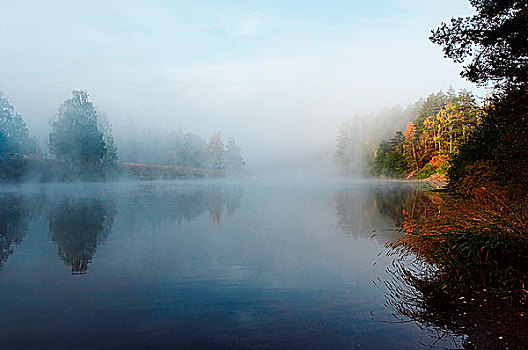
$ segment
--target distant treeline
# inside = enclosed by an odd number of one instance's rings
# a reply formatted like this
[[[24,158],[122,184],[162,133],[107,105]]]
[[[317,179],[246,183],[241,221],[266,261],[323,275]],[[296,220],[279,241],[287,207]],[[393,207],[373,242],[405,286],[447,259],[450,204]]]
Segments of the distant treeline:
[[[112,176],[136,176],[147,179],[160,177],[167,178],[177,178],[210,174],[238,173],[243,170],[245,163],[241,154],[241,150],[233,138],[229,138],[225,141],[220,132],[214,132],[208,142],[193,133],[173,132],[148,139],[130,139],[121,157],[118,157],[118,148],[112,134],[112,127],[105,115],[96,109],[90,100],[87,91],[72,91],[72,97],[66,100],[59,108],[46,144],[50,152],[42,152],[37,139],[29,137],[29,132],[23,119],[0,91],[0,178],[5,181],[28,179],[39,181],[60,181],[76,179],[100,179]],[[120,158],[128,163],[133,163],[133,172],[130,165],[124,166],[119,162]],[[148,172],[149,176],[137,175]],[[192,172],[185,168],[193,168]]]

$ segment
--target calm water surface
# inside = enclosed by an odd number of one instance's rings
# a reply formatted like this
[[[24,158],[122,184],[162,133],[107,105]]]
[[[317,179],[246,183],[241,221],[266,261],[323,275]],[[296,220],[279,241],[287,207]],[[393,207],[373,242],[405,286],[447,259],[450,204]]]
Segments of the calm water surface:
[[[192,181],[3,186],[0,190],[0,347],[7,348],[189,348],[352,348],[385,349],[420,348],[435,343],[430,333],[411,322],[398,322],[393,316],[394,310],[386,305],[386,296],[378,281],[386,279],[391,260],[385,256],[384,244],[395,237],[394,227],[404,194],[413,190],[409,184],[372,182],[340,183],[260,181],[226,182]]]

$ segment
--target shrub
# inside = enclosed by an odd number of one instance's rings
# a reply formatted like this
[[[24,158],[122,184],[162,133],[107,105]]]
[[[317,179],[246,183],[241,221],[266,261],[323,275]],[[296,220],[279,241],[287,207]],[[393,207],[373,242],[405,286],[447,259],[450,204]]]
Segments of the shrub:
[[[419,179],[425,179],[436,173],[437,168],[432,165],[433,164],[428,163],[421,169],[420,169],[416,175],[416,178]]]

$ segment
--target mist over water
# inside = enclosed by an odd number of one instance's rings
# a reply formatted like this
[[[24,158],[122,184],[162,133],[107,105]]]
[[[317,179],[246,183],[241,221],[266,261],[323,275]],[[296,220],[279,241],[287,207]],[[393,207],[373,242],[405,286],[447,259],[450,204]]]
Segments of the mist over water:
[[[458,76],[459,68],[443,59],[427,40],[430,30],[456,12],[462,16],[475,12],[461,1],[384,0],[367,2],[341,1],[325,4],[316,1],[216,2],[131,1],[30,1],[0,2],[0,176],[0,347],[69,349],[120,348],[330,348],[409,349],[453,344],[431,337],[430,327],[420,328],[409,319],[396,323],[383,285],[395,257],[386,256],[386,244],[395,238],[405,207],[418,196],[420,184],[367,178],[379,141],[390,138],[412,119],[428,94],[443,89],[475,88]]]
[[[391,208],[398,213],[399,194],[414,190],[409,184],[380,182],[298,181],[261,178],[257,180],[120,182],[21,185],[3,188],[0,194],[0,225],[7,229],[1,238],[2,266],[0,273],[0,334],[6,346],[67,348],[120,347],[141,348],[153,346],[223,348],[320,346],[324,347],[417,348],[419,341],[430,341],[429,336],[412,324],[393,324],[380,322],[391,318],[389,309],[384,304],[384,295],[372,282],[383,277],[391,259],[379,254],[395,233]]]

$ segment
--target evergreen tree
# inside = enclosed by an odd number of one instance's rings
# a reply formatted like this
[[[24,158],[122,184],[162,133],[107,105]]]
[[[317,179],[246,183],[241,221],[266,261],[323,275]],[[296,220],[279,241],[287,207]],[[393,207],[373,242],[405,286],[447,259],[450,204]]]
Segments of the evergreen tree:
[[[114,139],[112,135],[112,126],[104,113],[99,113],[98,124],[98,129],[102,132],[103,136],[104,148],[104,154],[102,160],[105,165],[114,166],[117,164],[118,157],[117,150]]]
[[[245,164],[244,160],[241,153],[241,149],[236,143],[234,138],[230,137],[227,141],[226,152],[226,160],[225,167],[228,171],[235,172],[240,172],[243,168]]]
[[[442,23],[438,29],[432,32],[431,41],[442,46],[446,57],[453,59],[456,63],[462,63],[470,57],[470,62],[465,66],[461,75],[471,81],[483,85],[489,82],[495,83],[498,88],[526,88],[528,84],[528,2],[524,0],[469,0],[477,13],[472,16],[464,18],[453,18],[450,24]]]
[[[72,91],[72,98],[66,100],[60,107],[58,111],[58,118],[52,125],[52,131],[49,137],[49,141],[50,152],[55,155],[58,159],[65,162],[69,168],[70,172],[84,174],[94,173],[105,158],[105,147],[104,134],[98,127],[98,118],[96,110],[93,105],[89,100],[88,92],[82,91]]]

